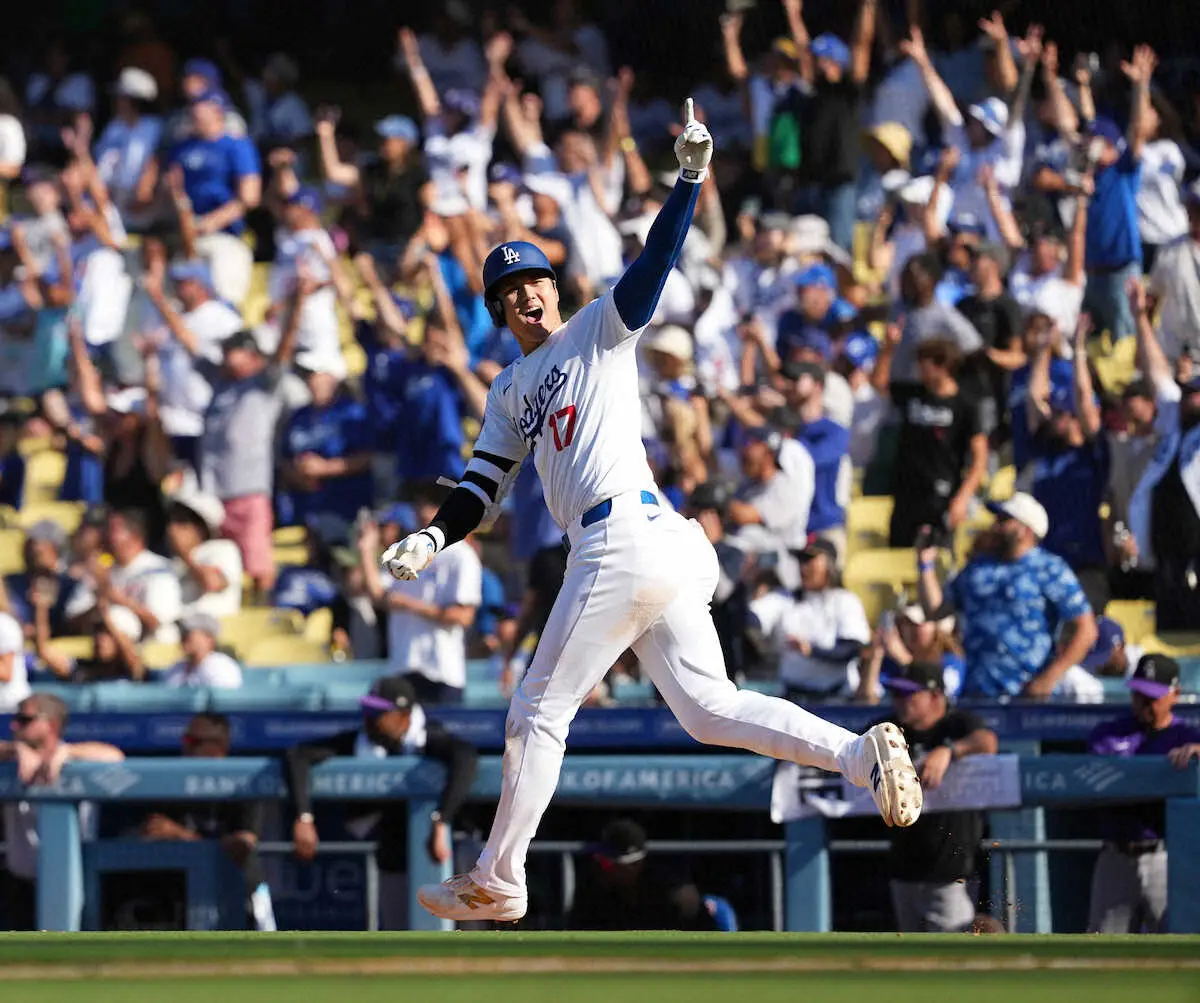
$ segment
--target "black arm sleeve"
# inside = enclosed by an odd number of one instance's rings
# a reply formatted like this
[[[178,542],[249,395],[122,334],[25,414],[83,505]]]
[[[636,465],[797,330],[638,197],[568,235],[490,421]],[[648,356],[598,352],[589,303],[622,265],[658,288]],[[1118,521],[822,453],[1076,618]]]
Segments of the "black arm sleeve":
[[[440,507],[431,524],[441,530],[445,538],[445,547],[462,540],[480,524],[485,512],[484,503],[473,493],[461,487],[455,487]]]
[[[478,758],[475,748],[467,742],[450,734],[444,727],[435,722],[429,722],[424,756],[442,762],[447,768],[446,784],[440,797],[438,809],[446,822],[451,823],[467,798],[476,775]]]
[[[353,751],[357,735],[357,731],[348,731],[333,736],[323,741],[298,745],[287,750],[284,754],[284,778],[287,797],[292,805],[296,816],[311,812],[311,802],[309,790],[309,775],[312,767],[336,756],[350,755]]]

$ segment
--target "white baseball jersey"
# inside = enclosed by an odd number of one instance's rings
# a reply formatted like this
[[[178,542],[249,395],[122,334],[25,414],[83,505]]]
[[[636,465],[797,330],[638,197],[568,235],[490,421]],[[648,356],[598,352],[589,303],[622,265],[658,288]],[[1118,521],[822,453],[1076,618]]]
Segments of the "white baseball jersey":
[[[557,523],[565,529],[595,505],[621,493],[655,487],[641,438],[641,417],[636,356],[636,334],[625,327],[610,291],[578,312],[533,352],[513,362],[495,378],[488,395],[483,425],[462,486],[477,493],[487,506],[494,501],[469,480],[473,472],[500,484],[506,472],[479,456],[484,453],[518,464],[526,452],[532,452],[549,511]]]

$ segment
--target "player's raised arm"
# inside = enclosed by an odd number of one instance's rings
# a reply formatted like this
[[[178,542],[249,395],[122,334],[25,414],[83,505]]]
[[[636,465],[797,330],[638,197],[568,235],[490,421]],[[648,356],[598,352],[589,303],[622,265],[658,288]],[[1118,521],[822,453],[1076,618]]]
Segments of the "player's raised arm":
[[[684,127],[675,144],[675,152],[680,165],[680,177],[649,231],[643,251],[616,284],[612,294],[619,316],[629,332],[638,332],[648,324],[655,310],[668,275],[677,262],[691,222],[701,185],[706,178],[713,151],[713,140],[707,128],[695,119],[693,101],[689,97],[685,104]]]

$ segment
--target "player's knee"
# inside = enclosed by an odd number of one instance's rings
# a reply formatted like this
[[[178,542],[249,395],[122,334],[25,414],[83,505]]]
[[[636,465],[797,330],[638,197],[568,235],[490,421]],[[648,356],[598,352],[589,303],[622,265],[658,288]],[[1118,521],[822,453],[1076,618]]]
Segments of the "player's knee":
[[[677,714],[680,723],[692,738],[704,744],[720,744],[728,723],[728,716],[722,713],[719,705],[698,702],[692,704],[684,711]]]

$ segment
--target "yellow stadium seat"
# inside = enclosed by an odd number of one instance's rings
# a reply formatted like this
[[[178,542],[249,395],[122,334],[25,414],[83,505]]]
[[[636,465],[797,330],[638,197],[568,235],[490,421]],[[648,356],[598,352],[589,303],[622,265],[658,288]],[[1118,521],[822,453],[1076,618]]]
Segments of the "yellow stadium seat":
[[[250,647],[243,659],[247,666],[267,667],[294,664],[310,664],[331,660],[328,645],[309,640],[303,637],[278,636],[259,640]]]
[[[849,557],[843,576],[844,585],[849,589],[860,584],[897,586],[905,588],[915,585],[918,579],[915,551],[910,548],[872,548],[859,551]]]
[[[1188,658],[1200,656],[1200,632],[1190,631],[1188,632],[1165,632],[1161,635],[1151,633],[1143,637],[1140,642],[1145,654],[1163,654],[1176,658]]]
[[[0,575],[7,575],[21,572],[25,570],[24,547],[24,530],[17,528],[5,528],[0,530]]]
[[[303,526],[287,526],[275,528],[272,533],[273,546],[284,547],[304,544],[307,536],[307,529]]]
[[[895,609],[905,596],[904,590],[895,588],[890,585],[861,583],[851,589],[861,602],[868,622],[872,628],[878,626],[881,617],[884,612]]]
[[[175,642],[145,642],[139,650],[144,667],[151,670],[157,670],[169,668],[182,660],[183,655],[181,645]]]
[[[1014,466],[1010,465],[1001,468],[993,475],[989,482],[988,495],[990,500],[1005,500],[1012,497],[1015,491],[1016,475],[1016,470]]]
[[[342,352],[349,377],[356,377],[360,376],[365,372],[368,362],[366,354],[362,347],[355,342],[344,346]]]
[[[50,436],[32,436],[21,439],[18,443],[18,452],[27,459],[38,453],[48,450],[54,450],[55,446],[54,438]]]
[[[1141,644],[1146,637],[1154,634],[1155,622],[1155,603],[1150,600],[1111,600],[1106,607],[1104,614],[1119,624],[1124,631],[1127,644]]]
[[[52,450],[42,450],[29,456],[26,461],[26,471],[23,504],[54,502],[65,475],[67,462],[64,453]]]
[[[94,658],[94,639],[90,636],[64,636],[51,639],[51,647],[57,652],[69,658],[80,660],[88,660]]]
[[[305,566],[308,562],[308,549],[306,545],[273,546],[273,559],[276,567],[291,566]]]
[[[890,522],[894,506],[894,499],[889,496],[869,496],[852,499],[847,514],[847,523],[848,553],[854,553],[861,549],[886,547],[890,531]]]
[[[303,629],[303,618],[297,611],[288,609],[277,609],[269,607],[258,607],[243,610],[236,614],[222,619],[219,641],[222,645],[230,646],[242,654],[261,639],[283,636],[299,637]]]
[[[332,611],[328,608],[320,608],[312,612],[306,619],[302,636],[307,640],[329,646],[333,627],[333,620]]]
[[[73,533],[79,526],[87,506],[85,502],[53,501],[45,501],[38,503],[27,503],[17,514],[18,525],[26,529],[43,520],[51,521],[59,525],[68,533]]]

